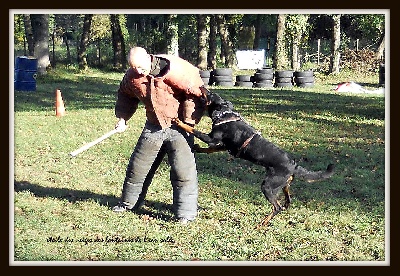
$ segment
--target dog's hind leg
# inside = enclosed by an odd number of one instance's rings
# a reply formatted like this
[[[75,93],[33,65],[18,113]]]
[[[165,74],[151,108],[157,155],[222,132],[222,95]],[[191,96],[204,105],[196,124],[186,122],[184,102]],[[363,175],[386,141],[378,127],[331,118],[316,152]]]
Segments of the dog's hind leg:
[[[282,189],[285,196],[285,201],[284,208],[287,209],[289,208],[291,202],[291,198],[289,190],[291,182],[293,181],[294,177],[292,176],[290,176],[287,181],[287,182],[286,186]]]
[[[261,186],[262,191],[268,201],[273,205],[272,212],[267,215],[256,227],[257,229],[261,227],[266,226],[272,218],[283,210],[282,206],[278,203],[277,196],[279,189],[280,191],[280,187],[276,188],[272,188],[270,180],[273,178],[267,177],[263,182]]]

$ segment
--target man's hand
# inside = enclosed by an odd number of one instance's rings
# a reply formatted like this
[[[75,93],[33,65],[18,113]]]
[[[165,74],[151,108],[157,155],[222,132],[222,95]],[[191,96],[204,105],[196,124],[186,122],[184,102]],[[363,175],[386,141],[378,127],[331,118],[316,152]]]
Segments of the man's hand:
[[[123,118],[119,118],[118,122],[116,123],[115,128],[118,132],[124,132],[127,128],[126,122]]]

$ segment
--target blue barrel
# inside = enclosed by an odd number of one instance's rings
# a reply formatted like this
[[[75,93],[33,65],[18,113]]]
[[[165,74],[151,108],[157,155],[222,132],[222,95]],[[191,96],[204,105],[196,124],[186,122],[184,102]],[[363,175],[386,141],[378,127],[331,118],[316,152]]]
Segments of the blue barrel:
[[[18,56],[20,57],[16,57],[15,63],[14,78],[14,90],[21,91],[36,91],[36,83],[37,69],[38,63],[36,58],[23,56]]]

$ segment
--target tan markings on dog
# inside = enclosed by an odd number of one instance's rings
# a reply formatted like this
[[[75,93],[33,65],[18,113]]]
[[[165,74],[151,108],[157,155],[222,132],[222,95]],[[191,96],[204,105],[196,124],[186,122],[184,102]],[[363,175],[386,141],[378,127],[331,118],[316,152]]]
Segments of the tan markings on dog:
[[[289,187],[294,178],[292,174],[288,179],[287,182],[287,184],[288,186],[284,188],[289,188],[288,185]]]
[[[174,122],[181,128],[187,132],[193,134],[194,128],[184,123],[179,119],[178,118],[174,118],[173,121]]]

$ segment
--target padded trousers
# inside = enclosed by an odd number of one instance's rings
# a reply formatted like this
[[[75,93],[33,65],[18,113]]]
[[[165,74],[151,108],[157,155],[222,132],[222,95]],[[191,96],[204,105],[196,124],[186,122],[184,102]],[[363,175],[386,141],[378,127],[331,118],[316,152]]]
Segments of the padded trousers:
[[[198,186],[197,170],[196,166],[194,153],[192,151],[194,137],[174,125],[169,128],[163,129],[159,126],[146,122],[144,127],[128,163],[123,188],[121,201],[138,208],[143,202],[154,175],[166,154],[168,157],[168,162],[170,166],[170,179],[173,189],[173,207],[176,218],[185,218],[192,221],[197,216]]]

